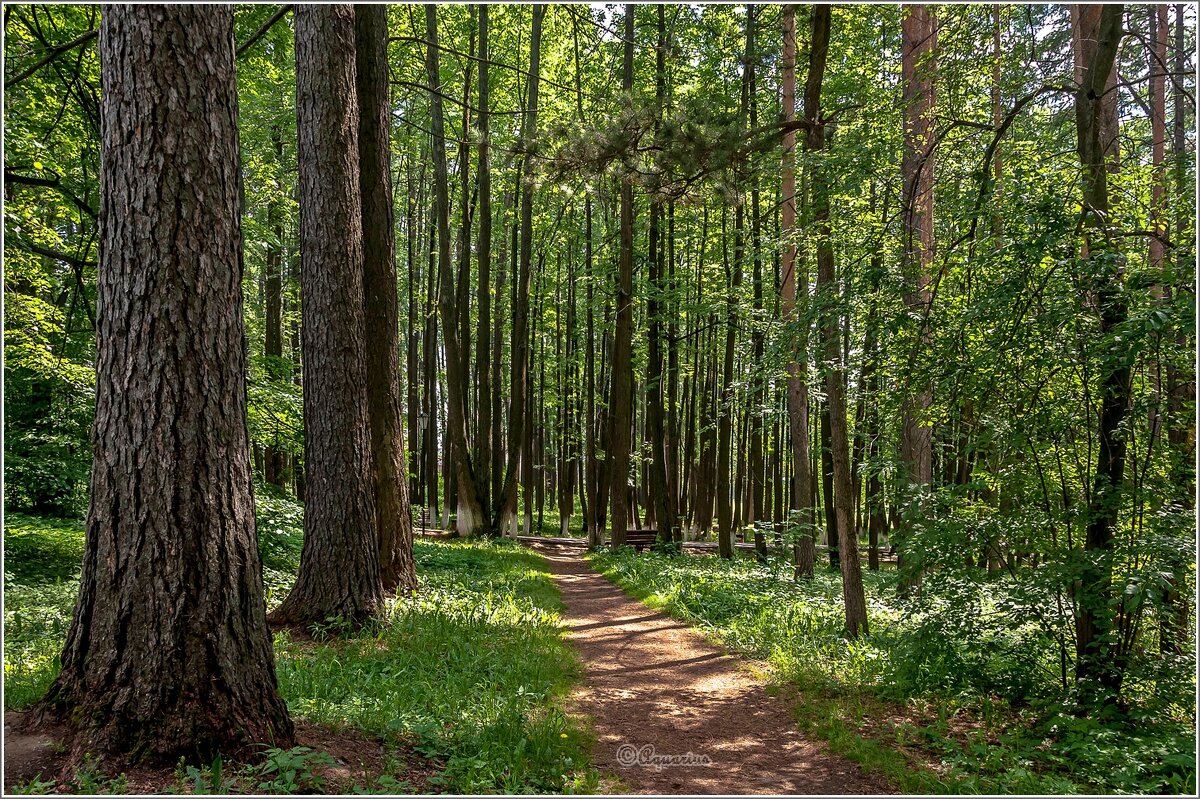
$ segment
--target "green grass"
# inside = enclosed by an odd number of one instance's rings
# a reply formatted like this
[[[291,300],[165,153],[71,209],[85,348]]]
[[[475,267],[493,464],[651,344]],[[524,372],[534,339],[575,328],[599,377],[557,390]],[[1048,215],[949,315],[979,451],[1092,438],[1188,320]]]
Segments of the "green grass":
[[[343,634],[333,628],[313,641],[297,641],[282,633],[275,637],[279,686],[294,717],[336,728],[350,726],[415,749],[442,766],[430,789],[461,793],[508,792],[585,792],[595,790],[597,775],[587,767],[588,737],[560,711],[560,701],[579,673],[579,665],[559,629],[560,597],[540,557],[510,542],[454,542],[418,540],[414,547],[421,590],[413,598],[392,600],[383,617],[359,631]],[[9,515],[5,532],[6,709],[20,709],[39,699],[57,672],[59,655],[75,597],[84,534],[79,523]],[[261,494],[258,503],[260,542],[269,607],[281,601],[293,581],[302,544],[301,510],[289,501]]]
[[[790,564],[776,558],[762,565],[747,557],[730,562],[713,557],[679,557],[604,550],[592,556],[592,565],[633,596],[695,626],[716,641],[769,665],[778,688],[793,699],[799,726],[827,740],[834,751],[883,774],[905,793],[1192,793],[1195,787],[1195,721],[1187,708],[1144,707],[1124,721],[1103,722],[1077,715],[1063,700],[1054,674],[1055,650],[1005,584],[970,584],[944,577],[940,586],[929,585],[921,602],[896,600],[896,572],[864,573],[872,635],[856,641],[845,639],[840,574],[819,568],[813,581],[792,581]]]

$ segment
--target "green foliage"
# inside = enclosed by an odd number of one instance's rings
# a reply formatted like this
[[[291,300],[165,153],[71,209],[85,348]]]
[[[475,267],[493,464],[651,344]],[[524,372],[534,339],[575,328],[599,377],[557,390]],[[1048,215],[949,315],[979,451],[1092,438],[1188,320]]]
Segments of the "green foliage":
[[[258,790],[267,793],[320,793],[326,782],[320,773],[326,768],[334,766],[335,762],[331,756],[323,752],[315,752],[307,747],[300,746],[285,750],[277,748],[267,748],[264,762],[256,768],[263,780],[257,784]]]
[[[112,795],[128,794],[128,781],[124,772],[114,777],[103,775],[98,760],[90,755],[85,755],[83,761],[73,772],[72,776],[67,782],[68,792],[85,795],[114,794]]]
[[[26,783],[21,783],[15,784],[10,787],[11,792],[16,795],[42,795],[52,793],[57,784],[52,780],[42,780],[39,775]]]
[[[695,625],[728,646],[771,665],[779,682],[799,688],[797,714],[802,724],[826,737],[837,751],[884,771],[907,792],[1053,793],[1095,790],[1105,792],[1188,792],[1195,781],[1195,725],[1187,699],[1194,686],[1170,682],[1159,689],[1176,691],[1173,704],[1152,691],[1122,719],[1099,721],[1080,714],[1071,690],[1061,685],[1060,648],[1041,619],[1055,603],[1047,581],[1001,579],[990,582],[971,579],[966,570],[927,577],[919,597],[896,599],[896,572],[864,573],[872,634],[855,642],[844,638],[840,578],[820,569],[812,581],[792,581],[790,564],[778,560],[761,565],[751,559],[679,558],[605,550],[592,558],[603,574],[645,601]],[[888,708],[923,706],[936,710],[936,721],[894,728],[901,741],[919,744],[940,762],[936,773],[914,768],[902,755],[885,747],[886,736],[865,733],[864,722],[896,713]],[[974,719],[976,724],[957,724],[954,719]],[[1068,619],[1055,622],[1067,630]]]
[[[350,636],[310,645],[277,638],[279,682],[293,712],[313,721],[334,726],[349,724],[398,741],[411,742],[421,753],[446,764],[440,779],[448,791],[558,792],[572,780],[587,779],[581,734],[556,706],[578,668],[557,627],[559,600],[540,558],[510,543],[417,542],[415,548],[421,585],[415,597],[396,600],[387,619]]]
[[[301,642],[281,633],[275,640],[280,691],[294,716],[333,727],[352,726],[392,742],[408,745],[444,766],[433,784],[451,792],[590,792],[597,780],[587,766],[587,737],[560,711],[559,702],[578,673],[578,665],[558,626],[561,602],[541,558],[511,542],[437,542],[421,540],[414,545],[421,588],[414,597],[393,599],[385,617],[354,633]],[[6,581],[5,608],[5,707],[18,710],[38,700],[54,678],[77,590],[84,532],[78,523],[10,515],[5,537]],[[281,601],[294,576],[302,546],[302,508],[284,499],[260,494],[257,517],[270,603]],[[265,791],[316,791],[324,755],[298,750],[270,750],[253,786]],[[215,762],[207,766],[182,765],[177,780],[194,792],[223,792],[243,777]],[[385,781],[371,789],[395,788]]]

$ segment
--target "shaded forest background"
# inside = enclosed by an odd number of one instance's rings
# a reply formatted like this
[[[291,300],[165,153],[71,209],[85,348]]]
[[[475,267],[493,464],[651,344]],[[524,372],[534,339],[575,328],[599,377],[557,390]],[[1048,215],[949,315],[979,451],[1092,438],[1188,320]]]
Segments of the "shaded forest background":
[[[1161,722],[1194,727],[1195,16],[1183,6],[1130,6],[1097,117],[1105,127],[1097,161],[1081,165],[1077,87],[1088,75],[1088,17],[1065,6],[833,6],[824,52],[816,14],[795,11],[795,49],[788,54],[783,6],[640,6],[633,21],[618,7],[492,6],[485,55],[477,7],[439,7],[437,73],[430,73],[426,16],[418,6],[389,7],[390,119],[405,455],[414,516],[465,534],[559,534],[620,541],[626,528],[655,527],[664,549],[685,539],[717,539],[726,557],[740,535],[764,558],[779,549],[802,577],[862,545],[868,572],[892,564],[930,654],[911,679],[958,680],[1014,699],[1072,696],[1089,665],[1117,705]],[[86,511],[94,400],[100,117],[96,6],[5,7],[5,502],[7,511],[75,519]],[[251,435],[257,493],[305,501],[294,46],[288,6],[242,6],[235,9]],[[445,140],[448,227],[437,230],[437,139]],[[467,493],[450,431],[460,410],[474,485]],[[843,595],[852,637],[869,613],[860,575],[856,602]],[[1097,163],[1104,173],[1107,209],[1093,205]],[[1080,631],[1102,615],[1101,652]],[[1113,442],[1122,448],[1123,470],[1112,480]],[[796,69],[788,109],[787,61]]]

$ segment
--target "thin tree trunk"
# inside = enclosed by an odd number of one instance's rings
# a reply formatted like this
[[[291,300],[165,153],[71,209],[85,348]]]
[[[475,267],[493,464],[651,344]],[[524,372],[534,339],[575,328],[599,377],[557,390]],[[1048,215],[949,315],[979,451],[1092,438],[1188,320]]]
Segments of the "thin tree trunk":
[[[1107,705],[1117,703],[1124,675],[1124,659],[1120,644],[1111,642],[1114,620],[1111,605],[1114,531],[1122,501],[1127,441],[1121,429],[1130,402],[1132,352],[1123,352],[1119,360],[1103,359],[1100,386],[1099,440],[1096,469],[1087,510],[1086,560],[1076,597],[1078,602],[1076,675],[1083,688],[1094,700]],[[1111,131],[1102,97],[1111,74],[1122,34],[1123,4],[1080,7],[1081,25],[1080,47],[1084,49],[1082,80],[1075,97],[1078,151],[1084,175],[1083,220],[1085,258],[1090,262],[1100,318],[1100,336],[1108,337],[1127,320],[1127,310],[1106,231],[1109,212],[1105,142]]]
[[[795,342],[789,350],[790,357],[787,366],[789,439],[793,473],[789,507],[795,512],[793,554],[796,577],[812,578],[814,562],[813,531],[808,420],[807,375],[807,330],[800,330],[788,337]],[[798,320],[796,309],[797,295],[807,298],[807,272],[798,268],[795,235],[796,220],[795,131],[789,131],[783,139],[782,231],[783,249],[781,286],[784,324],[790,327],[808,326]],[[783,112],[785,124],[795,120],[796,75],[795,4],[786,4],[783,10]]]
[[[718,405],[717,458],[714,488],[717,492],[718,550],[720,557],[730,560],[733,556],[733,541],[734,525],[732,501],[732,491],[736,489],[736,485],[731,488],[728,482],[731,474],[732,456],[733,371],[737,324],[737,303],[736,296],[741,280],[741,234],[743,209],[739,204],[735,212],[738,220],[734,223],[738,229],[735,247],[736,253],[731,271],[728,257],[727,212],[722,208],[722,252],[727,283],[726,309],[726,329],[720,398]]]
[[[903,184],[903,267],[905,283],[905,303],[910,313],[921,319],[911,362],[916,363],[916,353],[926,351],[930,345],[928,318],[932,299],[930,271],[934,253],[934,174],[933,151],[937,26],[933,10],[928,5],[906,5],[903,23],[902,79],[904,88],[905,129],[902,170]],[[931,387],[920,377],[917,385],[909,387],[903,400],[902,452],[910,490],[929,492],[932,482],[932,427],[925,417],[932,402]],[[900,536],[901,592],[921,584],[921,563],[912,563],[906,548],[913,520],[907,520]]]
[[[529,363],[528,339],[529,294],[532,266],[532,217],[533,191],[531,158],[527,157],[522,160],[522,181],[520,215],[519,267],[515,285],[516,295],[513,311],[508,458],[503,486],[497,505],[496,522],[498,527],[509,519],[515,519],[517,496],[518,469],[525,432],[524,427],[531,422],[526,416]],[[536,134],[537,125],[542,29],[545,5],[535,3],[532,8],[532,26],[528,83],[528,99],[522,125],[522,139],[529,142]]]
[[[454,468],[446,473],[455,475],[457,487],[456,533],[465,536],[485,535],[488,531],[488,522],[476,483],[466,429],[465,403],[467,375],[459,339],[458,303],[452,282],[450,262],[448,178],[445,151],[444,123],[439,85],[439,62],[437,44],[437,11],[434,5],[426,5],[427,50],[427,74],[431,91],[434,177],[438,238],[439,303],[443,329],[442,334],[445,350],[447,385],[447,434]]]
[[[832,451],[835,491],[833,501],[836,511],[847,635],[852,639],[869,633],[860,563],[855,532],[851,517],[852,504],[844,372],[841,362],[835,294],[837,289],[829,220],[829,177],[824,167],[813,166],[813,203],[814,221],[817,232],[818,291],[827,295],[822,303],[825,376],[831,439],[828,443]],[[830,32],[830,6],[814,6],[812,30],[812,65],[805,93],[805,112],[810,119],[820,119],[820,95]],[[808,151],[819,152],[824,148],[825,124],[814,124],[806,133],[805,146]]]
[[[652,455],[649,467],[649,489],[651,506],[658,529],[658,541],[664,545],[672,542],[677,521],[676,503],[669,486],[667,455],[667,435],[663,394],[662,311],[661,295],[665,293],[663,279],[665,254],[660,229],[662,214],[661,202],[651,198],[648,241],[649,247],[648,258],[650,281],[647,311],[649,326],[649,349],[647,361],[646,410],[647,437]],[[658,36],[655,78],[657,115],[660,121],[666,97],[665,70],[666,33],[664,5],[657,4]]]
[[[384,589],[408,593],[416,589],[399,379],[398,302],[390,155],[390,112],[387,49],[387,8],[381,5],[355,5],[356,58],[356,88],[360,109],[358,132],[364,263],[363,276],[365,326],[368,410],[370,417],[380,570]]]
[[[757,323],[751,328],[752,360],[750,367],[750,388],[748,402],[749,432],[749,449],[747,456],[748,499],[745,524],[753,529],[755,549],[760,560],[766,558],[766,540],[757,523],[765,516],[764,499],[765,469],[765,441],[762,411],[765,404],[765,383],[762,371],[764,357],[765,339],[761,323]],[[761,320],[764,311],[760,197],[757,174],[752,177],[751,200],[751,241],[753,308],[756,320]],[[750,129],[754,129],[758,126],[756,92],[755,7],[748,3],[746,13],[746,75]]]
[[[477,487],[484,509],[491,508],[492,457],[492,442],[494,418],[492,413],[493,395],[491,377],[488,358],[491,323],[491,276],[492,220],[490,163],[489,6],[481,3],[478,7],[479,43],[479,106],[478,121],[479,131],[477,185],[479,201],[477,288],[478,324],[476,338],[475,380],[478,391],[477,413],[476,464],[478,472]],[[492,356],[499,359],[498,352]]]
[[[629,470],[632,405],[633,245],[634,205],[632,179],[622,177],[620,189],[620,234],[618,279],[616,295],[616,324],[614,340],[610,409],[610,439],[607,468],[611,490],[610,539],[614,547],[624,546],[629,515],[627,483]],[[626,95],[632,95],[636,4],[626,4],[625,9],[625,32],[622,90]]]

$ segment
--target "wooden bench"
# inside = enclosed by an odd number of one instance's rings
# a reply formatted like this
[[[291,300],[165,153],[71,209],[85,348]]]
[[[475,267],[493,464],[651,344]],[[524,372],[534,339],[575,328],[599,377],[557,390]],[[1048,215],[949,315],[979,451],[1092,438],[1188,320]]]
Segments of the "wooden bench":
[[[644,549],[652,547],[657,539],[658,533],[657,529],[628,529],[626,533],[625,544],[634,547],[636,552],[640,552]]]

